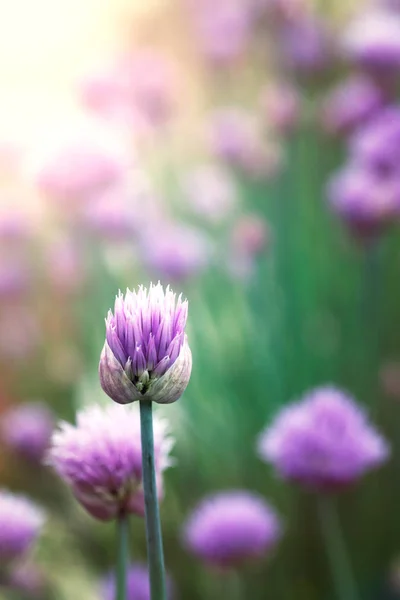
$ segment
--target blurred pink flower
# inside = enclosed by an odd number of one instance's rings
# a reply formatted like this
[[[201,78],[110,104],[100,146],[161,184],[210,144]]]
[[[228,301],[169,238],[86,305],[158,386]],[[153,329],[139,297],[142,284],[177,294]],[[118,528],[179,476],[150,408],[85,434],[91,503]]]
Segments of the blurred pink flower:
[[[178,223],[163,223],[151,229],[146,230],[140,242],[140,247],[144,264],[157,275],[169,280],[178,280],[200,273],[210,262],[212,251],[212,245],[205,233],[198,229]]]
[[[231,175],[217,166],[210,164],[205,164],[197,167],[186,173],[183,182],[183,186],[184,199],[187,199],[192,209],[195,213],[213,223],[219,223],[231,213],[237,201],[237,189]]]
[[[218,110],[209,115],[208,134],[208,141],[211,153],[228,164],[239,169],[246,175],[253,178],[260,178],[272,176],[276,173],[280,165],[281,156],[278,148],[262,139],[260,132],[260,126],[254,114],[239,107],[228,107]]]
[[[88,76],[81,82],[81,95],[84,103],[98,114],[108,118],[112,118],[139,127],[143,118],[148,125],[157,126],[164,124],[169,118],[174,110],[176,99],[176,75],[173,64],[162,52],[151,48],[143,48],[136,51],[128,52],[123,56],[116,60],[114,64]]]
[[[48,281],[52,287],[62,293],[73,292],[80,288],[84,281],[85,273],[84,257],[82,256],[78,246],[71,237],[66,236],[55,239],[51,241],[46,249],[45,262],[45,269]]]

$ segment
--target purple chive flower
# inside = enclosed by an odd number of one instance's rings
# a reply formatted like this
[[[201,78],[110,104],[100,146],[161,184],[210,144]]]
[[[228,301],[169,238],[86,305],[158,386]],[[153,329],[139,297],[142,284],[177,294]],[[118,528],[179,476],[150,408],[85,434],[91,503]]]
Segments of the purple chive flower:
[[[344,221],[352,233],[360,240],[367,241],[379,234],[392,222],[400,216],[400,177],[386,178],[380,176],[367,169],[355,166],[347,167],[332,177],[328,184],[328,199],[332,208]]]
[[[216,65],[228,65],[244,54],[249,44],[252,24],[252,12],[245,2],[228,0],[221,0],[217,4],[211,0],[192,1],[189,4],[190,15],[193,21],[195,35],[200,51],[208,60]]]
[[[211,153],[217,158],[234,167],[239,169],[248,176],[255,178],[270,176],[277,172],[280,162],[280,155],[276,147],[265,144],[260,135],[260,126],[253,114],[243,109],[232,107],[219,110],[210,115],[210,119],[208,132],[209,136],[209,145]]]
[[[26,459],[40,462],[47,450],[54,426],[54,418],[52,412],[45,404],[38,402],[17,406],[5,413],[0,424],[1,436],[7,446]]]
[[[350,141],[350,153],[352,158],[355,162],[360,163],[370,169],[386,175],[397,174],[398,172],[400,156],[400,108],[396,106],[391,106],[386,108],[379,113],[370,121],[356,132]]]
[[[133,196],[132,192],[123,187],[115,187],[102,192],[83,208],[81,219],[84,226],[87,231],[105,240],[117,241],[125,239],[130,239],[137,232],[140,221],[138,217],[138,202]]]
[[[280,47],[283,56],[290,68],[296,71],[306,74],[318,72],[325,68],[331,57],[331,44],[325,23],[317,19],[310,15],[302,15],[297,18],[290,20],[283,24],[278,34]]]
[[[127,575],[127,595],[126,600],[151,600],[149,577],[149,572],[147,566],[143,564],[137,563],[130,566]],[[101,596],[102,600],[115,600],[115,573],[110,573],[105,579],[101,587]],[[171,581],[167,576],[167,596],[168,600],[171,600],[172,596],[172,585]]]
[[[213,165],[206,164],[198,167],[187,173],[183,182],[183,193],[193,211],[200,216],[215,224],[224,220],[232,211],[237,201],[237,190],[234,182],[231,176],[226,171]]]
[[[93,406],[85,409],[78,413],[76,426],[63,421],[53,435],[50,449],[47,455],[47,462],[70,487],[76,498],[93,517],[102,520],[116,519],[120,513],[132,513],[144,516],[144,497],[142,483],[142,460],[139,411],[132,407],[124,407],[112,404],[104,408]],[[168,433],[167,423],[155,416],[154,423],[155,464],[158,492],[162,498],[162,473],[171,463],[169,455],[173,442]]]
[[[398,69],[400,65],[400,15],[394,11],[381,9],[374,9],[359,15],[351,24],[343,35],[342,46],[344,55],[350,60],[357,64],[373,71],[386,70]]]
[[[43,511],[25,497],[17,495],[3,489],[0,492],[0,567],[6,566],[13,561],[22,557],[28,552],[38,537],[45,520]]]
[[[7,251],[7,256],[3,256],[0,260],[0,298],[12,298],[23,295],[27,292],[31,282],[31,274],[26,257],[20,256],[10,256]]]
[[[388,458],[389,452],[388,444],[369,422],[363,409],[346,393],[333,387],[321,387],[310,392],[299,401],[283,409],[272,423],[260,436],[258,446],[260,457],[273,465],[279,475],[283,478],[317,490],[336,490],[353,483],[368,471],[381,465]]]
[[[323,104],[322,109],[322,119],[324,127],[329,133],[338,134],[346,134],[358,127],[377,114],[384,104],[384,96],[381,89],[370,79],[364,76],[357,75],[349,78],[330,91]]]
[[[259,496],[244,490],[232,490],[207,497],[197,506],[185,524],[183,532],[184,545],[192,552],[208,564],[223,568],[235,568],[252,559],[261,558],[273,548],[281,537],[282,531],[280,521],[274,510]]]
[[[191,353],[185,332],[188,308],[188,300],[183,300],[181,294],[178,298],[168,286],[165,291],[160,283],[156,285],[150,284],[149,291],[141,285],[137,292],[128,290],[124,296],[120,293],[115,302],[114,315],[110,310],[106,322],[106,340],[101,356],[99,367],[100,381],[103,389],[112,399],[121,404],[125,404],[138,400],[153,401],[159,403],[170,403],[176,401],[184,393],[190,378],[192,362]]]
[[[148,269],[156,275],[176,282],[195,275],[204,270],[209,263],[212,253],[212,246],[208,237],[200,229],[182,224],[164,222],[144,232],[141,242],[142,259]]]

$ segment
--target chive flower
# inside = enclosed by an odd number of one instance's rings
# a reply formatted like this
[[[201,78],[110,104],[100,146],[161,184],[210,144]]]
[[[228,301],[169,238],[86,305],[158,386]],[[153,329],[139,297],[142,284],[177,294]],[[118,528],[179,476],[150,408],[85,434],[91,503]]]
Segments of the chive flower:
[[[144,498],[142,480],[142,458],[139,411],[134,408],[112,404],[104,408],[97,406],[90,406],[78,413],[76,426],[62,421],[54,433],[46,461],[71,488],[76,498],[93,517],[102,520],[112,520],[122,514],[131,513],[144,516]],[[172,438],[168,434],[168,427],[165,421],[154,416],[155,465],[158,495],[163,496],[162,477],[163,472],[171,463],[169,453],[173,444]]]
[[[138,291],[127,291],[124,297],[120,292],[115,301],[114,314],[110,311],[106,320],[106,338],[99,364],[99,375],[102,388],[117,403],[124,404],[136,401],[153,401],[157,403],[171,403],[179,399],[186,388],[190,378],[192,362],[191,353],[185,332],[188,308],[188,301],[176,296],[168,286],[165,291],[160,283],[156,285],[151,284],[149,290],[140,285]]]

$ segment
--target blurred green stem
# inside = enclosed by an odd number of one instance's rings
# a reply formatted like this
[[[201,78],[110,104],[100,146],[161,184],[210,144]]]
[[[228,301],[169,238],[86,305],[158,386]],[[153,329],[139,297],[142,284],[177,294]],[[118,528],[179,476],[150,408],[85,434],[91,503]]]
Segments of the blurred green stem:
[[[120,514],[117,521],[117,548],[116,583],[117,581],[116,590],[116,600],[126,600],[127,596],[127,578],[128,548],[129,529],[128,524],[128,516],[125,514]]]
[[[222,587],[220,598],[226,598],[230,600],[246,600],[246,598],[243,587],[243,583],[241,579],[240,573],[236,571],[233,571],[229,573],[228,572],[227,576],[221,579]]]
[[[160,518],[156,485],[154,447],[153,431],[152,408],[152,402],[140,402],[141,433],[142,461],[143,481],[145,505],[147,549],[150,580],[151,596],[151,600],[166,600],[166,591],[164,561]]]
[[[358,594],[342,533],[335,503],[331,496],[320,494],[317,499],[320,524],[329,561],[333,580],[335,587],[338,600],[358,600]]]

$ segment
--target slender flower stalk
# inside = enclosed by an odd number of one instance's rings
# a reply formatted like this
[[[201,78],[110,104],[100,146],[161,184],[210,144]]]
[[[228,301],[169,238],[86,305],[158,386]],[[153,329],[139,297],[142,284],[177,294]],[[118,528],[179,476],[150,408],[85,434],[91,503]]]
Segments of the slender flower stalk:
[[[141,432],[142,456],[142,471],[145,505],[146,533],[151,595],[151,600],[166,600],[167,596],[161,527],[156,483],[154,451],[152,408],[152,402],[140,401]],[[117,599],[122,600],[122,597]]]
[[[348,556],[347,549],[343,537],[334,500],[331,495],[327,495],[319,494],[317,498],[318,508],[321,530],[323,536],[326,549],[338,600],[358,600],[359,596],[357,590]]]
[[[128,548],[129,544],[129,526],[128,515],[125,513],[121,513],[117,520],[117,554],[116,577],[117,586],[116,587],[116,600],[127,600],[127,578],[129,550]]]

